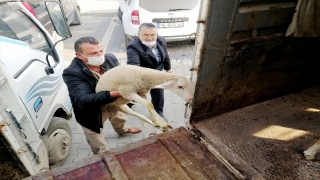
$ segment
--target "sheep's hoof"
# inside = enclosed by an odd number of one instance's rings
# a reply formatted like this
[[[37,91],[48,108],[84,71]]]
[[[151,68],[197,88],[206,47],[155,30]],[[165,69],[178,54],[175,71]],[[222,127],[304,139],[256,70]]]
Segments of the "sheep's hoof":
[[[167,126],[163,127],[162,126],[162,131],[165,132],[170,131],[168,130],[173,129],[172,126],[171,127],[168,123]]]
[[[303,152],[305,157],[306,157],[307,160],[313,160],[315,157],[315,153],[310,152],[306,151]]]

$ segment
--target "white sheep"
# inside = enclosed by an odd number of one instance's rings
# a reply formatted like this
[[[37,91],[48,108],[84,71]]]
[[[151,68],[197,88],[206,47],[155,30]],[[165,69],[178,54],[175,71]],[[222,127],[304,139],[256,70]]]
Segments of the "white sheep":
[[[318,141],[306,150],[303,152],[305,157],[306,157],[307,160],[311,160],[314,159],[317,152],[320,152],[320,140],[318,140]]]
[[[123,96],[118,98],[113,102],[106,105],[107,106],[112,106],[121,111],[127,114],[135,116],[146,122],[147,122],[162,130],[162,131],[166,131],[172,128],[159,114],[154,110],[154,106],[151,102],[147,100],[147,93],[153,88],[162,88],[171,90],[174,93],[184,98],[187,102],[191,103],[193,99],[193,91],[190,80],[186,77],[152,69],[137,66],[129,65],[120,65],[108,71],[101,76],[97,84],[96,88],[96,92],[105,91],[111,91],[116,90]],[[132,100],[147,107],[151,117],[151,121],[144,116],[135,112],[128,107],[126,103],[132,102]]]

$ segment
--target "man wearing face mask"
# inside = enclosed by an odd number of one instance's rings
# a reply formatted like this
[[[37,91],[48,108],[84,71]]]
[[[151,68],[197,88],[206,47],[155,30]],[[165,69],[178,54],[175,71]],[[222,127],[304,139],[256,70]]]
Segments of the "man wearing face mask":
[[[72,104],[76,120],[82,127],[87,140],[94,154],[96,154],[108,150],[107,143],[104,137],[103,130],[103,125],[107,118],[109,119],[115,131],[120,134],[129,133],[137,133],[141,132],[141,129],[134,127],[129,128],[125,127],[126,117],[123,113],[109,107],[107,111],[101,111],[101,106],[113,102],[116,98],[121,96],[118,91],[107,91],[96,93],[95,90],[96,85],[99,78],[103,73],[119,64],[118,60],[113,54],[107,53],[105,54],[102,46],[99,41],[92,37],[82,37],[75,42],[74,47],[76,56],[72,61],[69,67],[65,69],[62,76],[68,88],[69,94]]]
[[[138,38],[134,39],[127,47],[127,64],[135,65],[143,67],[148,68],[154,69],[162,71],[164,69],[166,72],[171,73],[171,64],[169,56],[167,50],[167,45],[165,39],[157,34],[157,30],[156,26],[152,23],[144,23],[139,26]],[[153,104],[156,111],[161,116],[167,121],[163,114],[164,98],[164,89],[152,89],[150,92]]]

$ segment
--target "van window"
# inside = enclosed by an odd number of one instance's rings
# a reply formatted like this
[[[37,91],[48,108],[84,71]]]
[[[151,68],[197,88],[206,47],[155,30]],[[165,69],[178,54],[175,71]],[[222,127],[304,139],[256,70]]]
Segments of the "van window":
[[[199,6],[199,0],[140,0],[139,5],[142,8],[150,12],[167,12],[180,10],[181,11],[186,10],[190,10],[194,9],[198,4]]]
[[[36,24],[26,15],[22,12],[18,10],[16,11],[12,11],[7,9],[3,10],[0,6],[0,36],[2,36],[14,39],[20,40],[25,42],[33,49],[42,51],[47,53],[50,49],[50,47],[47,41],[42,32]]]

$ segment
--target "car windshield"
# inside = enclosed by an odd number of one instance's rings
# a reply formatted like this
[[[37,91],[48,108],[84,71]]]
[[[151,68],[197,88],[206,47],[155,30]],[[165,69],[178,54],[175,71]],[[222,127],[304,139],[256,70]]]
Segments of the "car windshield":
[[[140,0],[139,4],[140,8],[142,8],[150,12],[163,12],[178,11],[182,11],[194,9],[199,3],[199,0]]]

